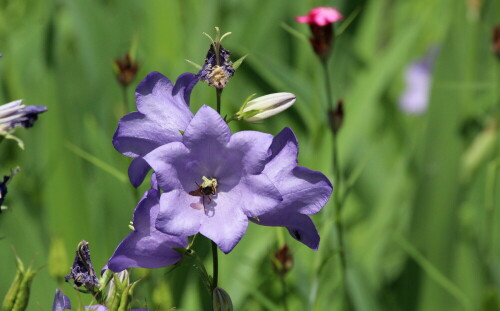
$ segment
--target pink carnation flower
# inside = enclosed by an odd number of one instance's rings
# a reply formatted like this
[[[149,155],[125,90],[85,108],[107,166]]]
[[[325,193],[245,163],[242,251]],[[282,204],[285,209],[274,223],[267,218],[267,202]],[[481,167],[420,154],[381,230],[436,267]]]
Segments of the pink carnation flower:
[[[313,24],[320,26],[324,26],[335,22],[340,20],[344,18],[342,14],[336,9],[331,7],[318,7],[310,10],[308,15],[296,17],[296,21],[300,23]]]

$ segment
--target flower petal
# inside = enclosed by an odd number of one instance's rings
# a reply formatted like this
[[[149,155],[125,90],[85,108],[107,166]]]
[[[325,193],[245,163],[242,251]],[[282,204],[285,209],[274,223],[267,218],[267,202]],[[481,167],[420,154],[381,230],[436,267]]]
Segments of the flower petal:
[[[251,218],[252,221],[260,225],[269,226],[282,226],[287,228],[292,237],[301,242],[312,249],[317,250],[319,245],[320,238],[316,228],[309,216],[284,210],[281,211],[260,216],[259,216],[257,220]]]
[[[282,174],[290,171],[297,166],[298,148],[298,144],[296,136],[290,128],[286,126],[279,134],[275,136],[270,147],[271,154],[268,160],[268,162],[264,170],[266,175],[270,177],[273,180]]]
[[[296,137],[291,129],[285,128],[275,137],[271,146],[271,158],[262,172],[269,177],[283,197],[283,201],[276,209],[282,209],[291,210],[308,215],[317,213],[327,202],[332,192],[332,185],[326,176],[319,172],[316,172],[303,167],[297,166],[298,147]]]
[[[129,178],[133,186],[137,188],[140,184],[141,185],[145,177],[151,168],[147,162],[141,157],[136,157],[131,163],[128,169],[128,172]]]
[[[71,304],[69,298],[62,293],[59,289],[56,289],[56,293],[54,297],[52,308],[52,311],[57,311],[70,310],[71,308]]]
[[[218,150],[213,148],[220,148],[225,146],[229,142],[231,134],[229,127],[219,114],[215,110],[208,106],[204,105],[198,111],[189,124],[183,136],[183,141],[185,145],[195,153],[205,154],[209,157]]]
[[[183,130],[192,118],[192,114],[185,98],[189,98],[192,89],[197,80],[193,74],[184,74],[178,77],[178,81],[174,87],[168,78],[157,72],[152,72],[136,87],[136,101],[138,110],[149,117],[153,121],[169,129]]]
[[[200,233],[215,242],[223,252],[227,254],[233,249],[243,236],[246,231],[248,224],[248,219],[242,211],[238,207],[240,200],[234,196],[227,193],[220,193],[217,197],[209,206],[206,213],[208,217],[204,217],[203,222],[200,228]]]
[[[160,121],[151,119],[150,116],[137,112],[133,112],[124,116],[119,122],[118,127],[113,137],[113,144],[116,150],[129,157],[134,157],[141,156],[162,145],[175,141],[179,141],[183,138],[179,130],[185,129],[185,126],[176,127]]]
[[[203,217],[205,217],[204,206],[199,202],[201,198],[192,196],[182,190],[174,190],[162,194],[160,200],[160,210],[156,222],[156,229],[167,234],[183,236],[190,236],[199,232]]]
[[[200,177],[195,174],[191,171],[192,163],[186,159],[188,159],[190,152],[181,142],[174,142],[172,143],[161,146],[144,156],[144,160],[152,167],[156,174],[158,184],[162,190],[167,191],[183,188],[183,186],[180,179],[189,181],[195,186],[194,182]]]
[[[232,135],[227,146],[227,152],[230,154],[241,154],[241,165],[244,170],[250,174],[257,174],[262,172],[269,154],[269,147],[272,143],[273,137],[272,135],[255,131],[241,131]]]
[[[268,177],[263,174],[258,175],[252,175],[246,176],[241,179],[239,184],[228,192],[232,198],[232,202],[236,202],[232,209],[240,209],[247,217],[255,217],[270,212],[278,206],[283,199],[279,191],[269,179]],[[216,202],[219,202],[219,198],[217,198]]]
[[[193,74],[187,73],[180,75],[174,87],[169,80],[169,79],[157,72],[152,72],[140,83],[136,90],[136,95],[137,105],[139,112],[133,112],[123,117],[120,121],[116,132],[113,138],[113,144],[118,151],[129,157],[134,157],[146,154],[158,146],[175,141],[180,141],[182,138],[180,131],[184,131],[192,118],[194,116],[189,109],[189,99],[191,91],[197,81]]]
[[[116,273],[132,267],[151,268],[159,268],[174,264],[183,257],[171,248],[176,247],[187,248],[188,242],[187,237],[175,236],[165,234],[156,230],[155,225],[156,220],[159,210],[159,201],[160,195],[159,191],[153,189],[146,192],[146,193],[139,203],[134,213],[134,218],[133,222],[135,230],[131,233],[120,243],[108,262],[108,268]]]

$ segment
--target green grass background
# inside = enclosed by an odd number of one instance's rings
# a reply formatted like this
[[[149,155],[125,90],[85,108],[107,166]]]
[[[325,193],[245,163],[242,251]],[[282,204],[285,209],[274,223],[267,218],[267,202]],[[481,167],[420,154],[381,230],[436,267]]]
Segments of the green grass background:
[[[16,131],[26,144],[23,152],[11,141],[0,144],[0,174],[5,174],[18,164],[22,169],[9,186],[8,209],[0,218],[0,298],[7,291],[16,269],[13,247],[26,264],[47,265],[34,280],[29,310],[49,310],[57,286],[76,304],[89,302],[89,296],[78,295],[69,284],[59,283],[49,273],[49,269],[69,270],[78,241],[89,240],[94,266],[100,270],[126,233],[137,199],[125,177],[129,159],[116,152],[110,142],[119,118],[125,113],[122,92],[114,76],[112,62],[123,55],[137,37],[140,71],[127,96],[133,100],[134,87],[149,71],[159,71],[173,80],[184,71],[197,71],[183,59],[202,63],[210,43],[202,32],[213,34],[215,25],[234,34],[225,39],[225,47],[233,52],[233,59],[249,54],[223,93],[222,114],[233,114],[248,95],[287,91],[297,95],[297,103],[286,112],[255,125],[231,122],[232,130],[253,129],[275,134],[289,125],[299,137],[300,164],[333,177],[331,162],[332,139],[327,126],[325,93],[320,64],[306,41],[284,30],[283,23],[308,36],[308,27],[294,22],[294,17],[320,5],[336,6],[344,15],[356,18],[337,39],[330,63],[334,98],[344,98],[346,115],[339,137],[340,162],[345,180],[353,181],[341,220],[346,231],[347,283],[356,310],[500,310],[500,187],[499,172],[500,62],[491,51],[491,30],[500,20],[500,0],[358,0],[354,1],[226,0],[107,0],[0,0],[0,104],[20,98],[28,105],[46,105],[50,111],[42,115],[33,129]],[[281,285],[271,266],[271,257],[284,230],[250,225],[245,237],[229,255],[220,255],[220,284],[231,295],[236,310],[282,310]],[[294,267],[287,277],[289,310],[338,310],[342,309],[340,270],[333,215],[333,200],[314,218],[323,238],[317,253],[285,235],[294,256]],[[195,271],[186,266],[174,270],[134,271],[134,278],[144,277],[135,294],[134,306],[162,304],[159,311],[175,306],[181,310],[207,310],[209,297]],[[409,63],[423,56],[431,46],[440,49],[434,68],[429,110],[422,116],[408,116],[399,111],[396,103],[403,89],[403,71]],[[214,90],[200,83],[193,91],[191,103],[194,112],[203,104],[215,105]],[[75,147],[93,155],[120,173],[113,175],[75,153]],[[211,271],[208,241],[200,239],[195,246]],[[49,253],[59,241],[63,254],[49,261]]]

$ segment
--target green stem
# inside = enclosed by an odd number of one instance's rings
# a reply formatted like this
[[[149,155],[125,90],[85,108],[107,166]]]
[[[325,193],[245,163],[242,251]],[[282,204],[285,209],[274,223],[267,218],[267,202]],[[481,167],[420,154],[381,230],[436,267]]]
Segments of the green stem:
[[[220,115],[221,109],[221,96],[223,89],[216,88],[216,92],[217,106],[217,111]]]
[[[281,274],[280,277],[280,279],[282,286],[283,293],[282,294],[283,307],[285,311],[288,311],[287,294],[287,288],[285,279],[283,274]]]
[[[213,274],[212,291],[217,287],[218,283],[218,250],[217,246],[215,242],[211,241],[212,254],[213,260]]]
[[[342,183],[341,176],[341,172],[338,157],[338,140],[337,133],[332,130],[332,161],[335,187],[333,195],[334,197],[335,228],[338,241],[338,248],[340,259],[342,283],[343,283],[343,290],[348,310],[352,310],[352,306],[348,289],[346,276],[347,264],[345,247],[344,242],[344,231],[341,216],[342,208],[344,201],[340,196],[340,191]],[[327,60],[321,60],[324,75],[326,98],[327,96],[327,110],[334,109],[333,96],[332,97],[330,77]]]
[[[332,92],[331,91],[331,83],[330,74],[328,68],[328,61],[326,60],[321,60],[324,76],[325,86],[327,101],[327,111],[328,109],[332,109],[334,108]]]
[[[125,112],[126,113],[130,111],[131,111],[129,106],[128,99],[128,91],[127,93],[128,88],[125,86],[123,86],[122,89],[122,94],[124,106]]]

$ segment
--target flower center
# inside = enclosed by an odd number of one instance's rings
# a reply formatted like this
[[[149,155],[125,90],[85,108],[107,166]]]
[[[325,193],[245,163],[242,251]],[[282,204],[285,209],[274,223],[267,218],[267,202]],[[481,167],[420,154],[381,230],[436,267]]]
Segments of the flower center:
[[[197,196],[203,196],[201,197],[208,196],[210,200],[210,195],[215,195],[217,192],[217,187],[218,183],[216,178],[208,178],[205,176],[201,177],[203,181],[201,185],[196,184],[200,187],[196,190],[192,191],[189,192],[190,195]]]

